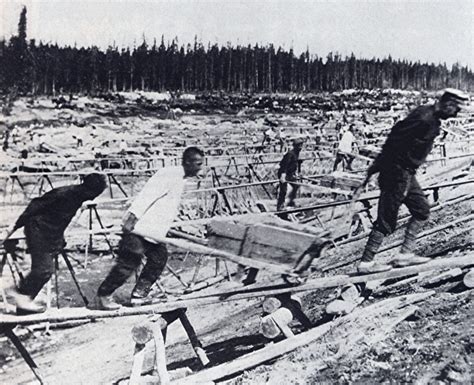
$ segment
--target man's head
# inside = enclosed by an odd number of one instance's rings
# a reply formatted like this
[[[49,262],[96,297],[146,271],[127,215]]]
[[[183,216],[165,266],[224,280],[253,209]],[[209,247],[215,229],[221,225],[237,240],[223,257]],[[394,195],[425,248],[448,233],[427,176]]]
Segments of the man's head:
[[[302,148],[304,143],[304,139],[301,137],[296,137],[292,140],[293,146],[293,148],[296,150],[294,151],[300,152]]]
[[[438,116],[442,119],[447,119],[452,117],[456,117],[458,113],[464,104],[469,101],[469,95],[460,90],[449,88],[445,89],[439,100],[437,104],[437,110]]]
[[[97,173],[93,173],[86,175],[83,179],[82,185],[84,186],[87,198],[89,199],[93,199],[100,195],[104,191],[107,186],[106,178],[105,175]]]
[[[185,173],[185,177],[193,177],[197,175],[201,172],[204,160],[204,152],[200,149],[196,147],[188,147],[183,153],[182,161],[182,165]]]

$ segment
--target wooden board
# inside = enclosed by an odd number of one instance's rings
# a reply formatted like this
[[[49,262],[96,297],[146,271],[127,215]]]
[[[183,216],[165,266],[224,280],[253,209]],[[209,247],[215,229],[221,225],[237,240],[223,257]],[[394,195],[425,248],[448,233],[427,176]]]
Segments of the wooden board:
[[[209,222],[207,230],[208,230],[209,247],[228,251],[235,254],[240,255],[241,253],[242,243],[247,231],[247,226],[227,221],[219,220]]]
[[[247,224],[235,223],[227,221],[212,221],[208,227],[208,232],[209,246],[216,249],[225,250],[244,257],[284,266],[289,269],[295,267],[301,255],[313,242],[317,236],[299,231],[268,224]]]
[[[310,246],[315,239],[315,236],[300,232],[268,225],[259,224],[253,226],[248,230],[247,235],[243,243],[241,255],[254,259],[258,259],[274,263],[286,265],[290,268],[294,267],[302,253]]]
[[[237,290],[200,295],[183,296],[183,299],[138,307],[132,308],[126,307],[116,310],[105,311],[101,310],[91,310],[84,308],[49,309],[46,313],[22,316],[10,314],[0,314],[0,326],[7,324],[30,324],[42,322],[61,322],[73,320],[96,319],[162,313],[174,310],[206,305],[223,301],[239,300],[260,297],[273,296],[285,293],[295,293],[342,286],[351,283],[366,282],[376,280],[396,278],[417,274],[424,271],[441,270],[448,268],[473,266],[474,252],[461,257],[447,258],[440,258],[428,263],[409,267],[394,269],[386,272],[364,275],[353,276],[341,275],[329,277],[316,278],[309,280],[304,284],[298,286],[288,285],[253,285]]]

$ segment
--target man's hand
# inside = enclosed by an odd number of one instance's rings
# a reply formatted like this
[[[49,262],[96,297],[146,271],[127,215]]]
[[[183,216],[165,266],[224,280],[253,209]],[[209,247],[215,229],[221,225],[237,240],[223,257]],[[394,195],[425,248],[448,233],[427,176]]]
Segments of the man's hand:
[[[286,183],[286,174],[283,173],[283,175],[282,173],[279,179],[280,183]]]
[[[133,213],[129,212],[128,211],[126,215],[124,218],[122,226],[122,231],[125,233],[130,233],[134,228],[138,220],[138,219]]]
[[[6,233],[4,234],[2,239],[0,239],[0,246],[3,245],[3,244],[18,228],[15,223],[15,225],[11,225],[6,229]]]

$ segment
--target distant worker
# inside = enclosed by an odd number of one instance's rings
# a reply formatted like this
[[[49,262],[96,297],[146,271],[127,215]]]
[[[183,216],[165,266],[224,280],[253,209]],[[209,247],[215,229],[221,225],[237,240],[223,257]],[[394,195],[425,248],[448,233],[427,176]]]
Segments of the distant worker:
[[[288,183],[290,186],[290,191],[288,195],[289,203],[288,201],[288,206],[294,206],[294,202],[298,189],[298,185],[291,182],[295,182],[299,176],[301,165],[299,158],[300,153],[303,147],[304,142],[303,138],[298,137],[293,139],[293,149],[288,151],[284,156],[280,162],[278,173],[279,185],[279,189],[277,201],[277,211],[284,209],[288,188]]]
[[[396,227],[398,211],[402,203],[406,205],[411,215],[406,229],[404,241],[401,247],[400,255],[391,262],[394,266],[400,267],[429,262],[429,258],[418,256],[414,253],[417,236],[430,213],[430,205],[415,176],[416,171],[425,161],[433,146],[434,139],[440,134],[441,120],[456,117],[461,108],[462,104],[469,100],[469,96],[461,91],[454,89],[446,89],[437,102],[432,105],[421,106],[415,109],[403,120],[398,121],[393,127],[387,138],[380,154],[369,168],[364,182],[358,191],[366,185],[373,174],[379,172],[380,197],[378,204],[378,217],[370,235],[358,267],[359,273],[371,273],[389,270],[392,266],[376,262],[374,258],[385,236],[394,232]]]
[[[26,238],[26,242],[31,258],[31,271],[20,284],[19,288],[9,291],[15,300],[18,314],[39,313],[44,312],[45,308],[33,300],[51,277],[54,269],[54,259],[63,249],[65,244],[64,232],[70,222],[84,202],[94,199],[104,191],[107,185],[105,175],[94,173],[85,176],[82,183],[78,185],[73,185],[56,188],[39,197],[32,200],[11,229],[10,234],[16,230],[23,227]]]
[[[352,163],[355,157],[351,154],[356,143],[354,134],[355,130],[355,125],[351,124],[347,130],[343,133],[338,145],[335,162],[333,167],[333,171],[336,171],[338,166],[342,161],[343,165],[343,169],[348,169],[346,170],[352,171]]]
[[[131,275],[140,265],[143,257],[147,258],[146,262],[131,294],[131,305],[136,306],[148,303],[152,300],[148,295],[153,285],[160,276],[165,267],[168,260],[168,253],[166,245],[156,240],[165,237],[177,215],[179,206],[187,179],[197,176],[203,167],[204,153],[198,147],[189,147],[183,153],[182,166],[162,168],[156,172],[154,176],[150,178],[133,202],[125,215],[122,227],[123,234],[119,246],[117,261],[99,288],[97,294],[97,306],[103,310],[112,310],[117,309],[121,306],[113,300],[113,292],[124,284]]]

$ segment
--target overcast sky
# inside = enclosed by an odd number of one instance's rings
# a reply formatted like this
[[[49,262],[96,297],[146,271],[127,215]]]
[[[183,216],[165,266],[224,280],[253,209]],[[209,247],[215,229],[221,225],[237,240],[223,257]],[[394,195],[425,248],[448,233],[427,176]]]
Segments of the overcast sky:
[[[203,43],[262,44],[272,43],[276,46],[293,47],[298,54],[308,47],[311,53],[324,57],[331,51],[349,55],[352,51],[358,57],[384,57],[390,54],[395,58],[435,62],[445,62],[449,65],[457,61],[474,69],[474,18],[474,0],[309,0],[161,0],[147,1],[41,0],[0,0],[0,34],[7,38],[16,33],[19,15],[22,5],[27,5],[28,37],[47,42],[82,46],[97,45],[104,48],[113,43],[120,47],[141,43],[143,35],[150,44],[155,37],[159,42],[163,34],[167,42],[177,35],[180,44],[194,41],[195,34]]]

